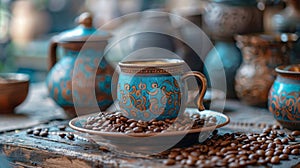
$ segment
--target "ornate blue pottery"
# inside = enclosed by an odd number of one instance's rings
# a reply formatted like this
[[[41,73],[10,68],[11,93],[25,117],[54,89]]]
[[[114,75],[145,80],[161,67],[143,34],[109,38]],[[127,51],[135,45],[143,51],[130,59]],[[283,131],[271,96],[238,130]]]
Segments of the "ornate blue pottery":
[[[236,46],[235,42],[227,42],[217,41],[215,44],[215,49],[211,50],[208,54],[204,62],[205,66],[204,72],[208,80],[209,86],[213,87],[215,89],[224,90],[224,84],[222,81],[223,70],[225,72],[226,82],[226,94],[228,98],[235,98],[236,94],[234,89],[235,75],[237,70],[242,62],[242,56],[240,51]],[[208,72],[210,72],[211,76]]]
[[[73,29],[62,33],[53,37],[50,47],[49,60],[49,72],[46,81],[50,97],[71,116],[75,116],[75,106],[88,110],[96,110],[100,108],[102,111],[112,104],[111,87],[112,73],[113,75],[114,70],[107,62],[103,56],[104,49],[108,42],[107,41],[111,36],[109,33],[95,29],[92,25],[92,17],[88,13],[84,13],[79,17],[78,21],[80,25]],[[60,46],[64,49],[64,53],[58,62],[56,52],[58,46]]]
[[[129,118],[140,120],[148,121],[152,119],[162,120],[168,118],[176,118],[181,111],[185,110],[186,104],[187,89],[184,82],[188,78],[193,76],[199,79],[202,85],[202,89],[200,89],[199,96],[197,103],[199,110],[204,110],[204,107],[202,103],[206,88],[206,80],[203,74],[196,72],[188,71],[190,72],[185,72],[185,62],[177,59],[161,59],[157,60],[131,61],[124,62],[120,62],[119,65],[121,69],[117,89],[117,96],[119,104],[119,107],[122,113]]]
[[[300,63],[295,65],[283,66],[276,67],[276,71],[278,75],[271,89],[270,90],[268,103],[269,111],[273,113],[275,119],[285,127],[289,129],[300,129]]]

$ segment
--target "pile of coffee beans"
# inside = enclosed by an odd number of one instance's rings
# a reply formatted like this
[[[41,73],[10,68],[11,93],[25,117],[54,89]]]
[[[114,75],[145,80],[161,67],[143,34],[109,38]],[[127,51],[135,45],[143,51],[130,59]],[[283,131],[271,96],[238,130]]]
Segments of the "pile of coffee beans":
[[[217,131],[214,131],[210,138],[201,144],[197,144],[187,148],[176,148],[172,149],[168,152],[164,161],[164,165],[173,165],[178,164],[184,166],[211,167],[245,167],[251,165],[260,165],[265,166],[268,164],[279,164],[283,160],[288,160],[291,155],[300,155],[300,143],[295,142],[296,137],[300,135],[300,131],[295,131],[287,135],[283,132],[272,128],[265,128],[262,133],[227,133],[222,135],[218,135]]]
[[[149,121],[136,120],[127,118],[128,117],[123,116],[121,112],[116,112],[114,113],[100,113],[96,116],[90,116],[87,121],[84,125],[85,128],[97,131],[112,132],[122,132],[127,134],[132,133],[158,133],[163,132],[180,131],[200,128],[206,126],[204,127],[215,126],[217,121],[216,117],[197,114],[190,115],[186,113],[176,119],[171,119],[159,120],[153,119]]]

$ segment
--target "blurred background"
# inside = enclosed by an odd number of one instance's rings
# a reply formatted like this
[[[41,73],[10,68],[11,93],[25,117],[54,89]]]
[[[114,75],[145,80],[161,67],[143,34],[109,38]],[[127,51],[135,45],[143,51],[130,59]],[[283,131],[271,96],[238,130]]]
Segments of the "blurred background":
[[[178,6],[182,7],[185,6],[199,6],[199,1],[195,0],[188,0],[171,2],[167,0],[154,0],[150,1],[146,0],[0,0],[0,72],[21,72],[31,74],[31,82],[38,82],[45,79],[47,71],[47,58],[49,42],[51,37],[63,31],[76,27],[75,18],[83,12],[88,11],[92,13],[94,18],[94,26],[97,27],[101,26],[113,19],[129,13],[142,11],[157,8],[172,9]],[[108,26],[109,31],[120,29],[127,21]]]
[[[88,11],[92,13],[94,18],[93,25],[97,27],[104,25],[113,19],[130,13],[154,9],[158,9],[176,14],[185,17],[204,30],[209,29],[213,29],[213,27],[206,28],[203,22],[202,16],[207,10],[207,2],[225,3],[227,5],[240,6],[254,6],[263,13],[264,21],[260,28],[251,32],[262,31],[273,31],[274,26],[270,25],[272,20],[271,17],[277,13],[282,12],[287,5],[287,1],[271,0],[254,0],[243,1],[221,0],[212,0],[208,1],[200,0],[110,0],[0,0],[0,72],[23,72],[31,75],[31,82],[39,82],[45,79],[47,72],[47,60],[49,41],[53,36],[63,31],[76,27],[75,18],[83,12]],[[119,22],[115,22],[104,28],[112,32],[117,32],[122,29],[130,32],[135,25],[129,20],[122,20]],[[187,60],[193,70],[202,70],[202,62],[196,57],[191,56],[196,54],[191,50],[187,49],[183,44],[181,48],[185,51],[185,55],[191,55]],[[193,40],[193,30],[172,21],[171,25],[176,28],[185,27],[179,31],[184,39],[189,39]],[[117,52],[114,52],[115,61],[121,59]],[[158,23],[167,26],[168,22]],[[213,42],[219,38],[211,38]],[[296,32],[298,28],[290,31]],[[209,31],[205,32],[210,35]]]

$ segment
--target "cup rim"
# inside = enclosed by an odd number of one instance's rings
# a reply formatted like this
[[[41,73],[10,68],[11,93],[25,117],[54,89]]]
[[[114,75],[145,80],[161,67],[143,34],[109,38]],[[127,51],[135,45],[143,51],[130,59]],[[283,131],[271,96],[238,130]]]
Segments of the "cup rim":
[[[289,65],[282,65],[275,68],[275,70],[277,73],[286,74],[296,75],[300,75],[300,72],[291,70],[293,67],[299,67],[300,69],[300,64],[293,64]]]
[[[143,68],[148,67],[161,67],[182,65],[184,64],[184,60],[178,59],[142,59],[144,60],[139,60],[125,61],[119,62],[119,66],[122,67],[139,67]]]
[[[13,81],[9,81],[3,84],[10,84],[14,83],[27,82],[30,80],[30,76],[28,74],[22,73],[0,73],[0,78],[9,79],[7,80],[11,80]],[[0,83],[1,85],[1,81]]]

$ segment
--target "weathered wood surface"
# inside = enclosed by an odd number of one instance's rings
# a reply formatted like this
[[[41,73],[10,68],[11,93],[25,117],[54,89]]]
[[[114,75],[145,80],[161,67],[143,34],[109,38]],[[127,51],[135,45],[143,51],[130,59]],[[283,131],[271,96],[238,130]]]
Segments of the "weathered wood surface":
[[[29,93],[25,101],[19,106],[15,110],[14,114],[0,114],[0,132],[8,131],[30,127],[53,120],[62,119],[66,119],[67,117],[61,108],[58,107],[50,97],[48,97],[48,93],[46,87],[44,83],[38,83],[30,85]]]
[[[60,138],[58,135],[59,131],[57,127],[58,125],[67,124],[69,120],[63,120],[64,115],[57,115],[56,117],[50,118],[45,117],[46,120],[40,120],[35,127],[48,128],[50,133],[49,137],[40,137],[26,134],[26,129],[19,129],[0,134],[0,156],[2,154],[6,156],[5,160],[0,157],[0,168],[8,166],[4,164],[7,159],[9,162],[10,166],[17,167],[73,167],[71,168],[82,167],[166,167],[162,164],[162,160],[155,156],[142,156],[140,155],[122,154],[117,151],[111,150],[104,146],[99,145],[95,143],[85,135],[75,132],[75,140],[70,140],[66,138]],[[271,114],[265,109],[246,106],[237,101],[227,101],[226,111],[225,114],[231,117],[231,124],[218,130],[221,132],[244,131],[248,132],[251,131],[261,131],[261,127],[265,125],[271,125],[276,123]],[[282,164],[271,166],[274,167],[300,167],[300,160],[299,156],[291,156],[290,160],[282,162]],[[35,110],[39,110],[41,108],[39,104],[45,100],[42,99],[40,103],[30,98],[23,107],[26,111],[22,111],[22,107],[18,109],[20,114],[30,111],[31,107],[39,105]],[[30,113],[27,115],[38,118],[43,118],[44,113]],[[49,112],[58,108],[49,106],[43,110]],[[68,128],[65,132],[74,132],[72,129]],[[284,131],[289,132],[289,130]]]

